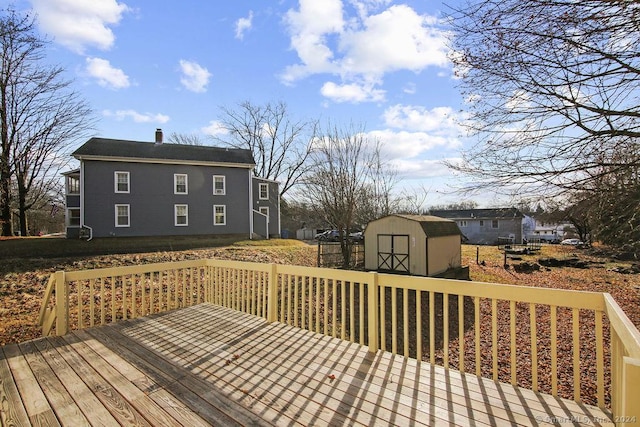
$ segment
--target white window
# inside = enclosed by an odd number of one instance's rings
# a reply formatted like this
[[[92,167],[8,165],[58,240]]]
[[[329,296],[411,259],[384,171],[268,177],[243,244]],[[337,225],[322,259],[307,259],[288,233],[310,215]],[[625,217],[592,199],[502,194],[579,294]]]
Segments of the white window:
[[[484,220],[480,220],[479,222],[479,226],[482,227],[484,227]]]
[[[492,228],[493,228],[497,229],[499,224],[498,221],[499,220],[492,220]]]
[[[185,174],[174,174],[174,194],[188,194],[188,176]]]
[[[226,205],[215,205],[213,206],[214,214],[214,225],[226,225]]]
[[[78,176],[67,176],[66,179],[66,193],[69,194],[79,194],[80,192],[80,180]]]
[[[130,176],[129,172],[123,171],[116,171],[114,174],[114,181],[115,193],[130,193]]]
[[[79,227],[80,225],[80,209],[78,208],[69,208],[67,211],[67,226],[72,227]]]
[[[264,207],[259,207],[259,212],[262,214],[266,215],[268,218],[269,214],[269,207],[263,206]]]
[[[466,220],[463,220],[459,221],[460,228],[461,227],[467,227],[467,222]]]
[[[259,186],[259,199],[262,200],[268,200],[269,196],[269,185],[266,183],[260,183]]]
[[[175,222],[174,225],[177,226],[188,226],[188,205],[183,205],[175,204],[174,207]]]
[[[130,227],[130,205],[126,204],[116,204],[115,207],[115,227]]]
[[[216,195],[225,195],[226,191],[226,189],[225,176],[219,175],[214,175],[213,178],[213,194]]]

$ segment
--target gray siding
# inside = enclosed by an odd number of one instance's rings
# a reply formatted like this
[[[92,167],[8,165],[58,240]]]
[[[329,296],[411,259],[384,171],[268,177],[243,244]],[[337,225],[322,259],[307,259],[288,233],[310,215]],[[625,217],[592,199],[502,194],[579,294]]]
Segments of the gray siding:
[[[66,195],[66,207],[69,208],[80,207],[80,195],[74,195],[76,194],[72,195]]]
[[[254,205],[253,209],[259,211],[261,207],[269,207],[269,236],[279,236],[280,232],[279,227],[279,188],[278,183],[268,180],[264,180],[257,177],[253,177],[253,182],[252,186]],[[268,187],[268,200],[263,200],[259,198],[260,184],[266,184]],[[259,234],[264,235],[257,228],[258,224],[263,221],[261,218],[256,218],[257,223],[254,221],[254,231]]]
[[[249,201],[249,186],[250,170],[241,168],[141,163],[98,161],[84,161],[84,223],[93,228],[93,237],[122,236],[223,234],[241,234],[250,232]],[[116,193],[114,187],[114,171],[125,171],[130,173],[130,193]],[[130,227],[115,227],[115,204],[128,204],[130,208]],[[174,204],[188,204],[188,226],[175,226]],[[174,194],[174,174],[188,174],[188,194]],[[213,205],[226,205],[226,225],[214,225],[213,216]],[[226,195],[213,195],[213,175],[224,175],[226,182]]]
[[[474,219],[456,220],[463,235],[468,239],[466,243],[475,244],[497,244],[500,237],[508,237],[511,235],[515,236],[515,243],[521,243],[522,239],[522,218],[498,218],[498,228],[493,228],[492,223],[493,219]],[[466,220],[466,227],[462,224]],[[483,220],[483,225],[480,224]]]

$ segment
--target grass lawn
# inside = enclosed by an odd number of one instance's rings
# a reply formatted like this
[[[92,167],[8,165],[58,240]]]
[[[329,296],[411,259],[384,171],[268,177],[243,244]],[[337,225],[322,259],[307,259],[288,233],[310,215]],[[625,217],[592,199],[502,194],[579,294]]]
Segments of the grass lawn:
[[[301,242],[293,240],[282,239],[258,240],[254,241],[246,240],[246,235],[240,236],[178,236],[98,238],[88,241],[76,239],[36,237],[0,239],[0,259],[19,258],[59,258],[75,256],[122,254],[164,251],[178,251],[226,246],[234,244],[245,246],[255,246],[294,245]]]

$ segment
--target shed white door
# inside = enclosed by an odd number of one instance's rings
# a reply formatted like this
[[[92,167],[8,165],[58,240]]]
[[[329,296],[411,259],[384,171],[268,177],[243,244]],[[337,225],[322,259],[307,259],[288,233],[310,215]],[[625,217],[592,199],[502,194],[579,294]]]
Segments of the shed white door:
[[[383,234],[377,235],[378,253],[378,270],[401,273],[409,273],[409,235]]]

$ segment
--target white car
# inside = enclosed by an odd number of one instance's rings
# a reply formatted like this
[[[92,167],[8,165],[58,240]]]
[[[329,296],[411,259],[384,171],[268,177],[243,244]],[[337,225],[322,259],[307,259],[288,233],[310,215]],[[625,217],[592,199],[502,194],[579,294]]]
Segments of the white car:
[[[566,239],[560,242],[561,245],[569,245],[574,246],[581,245],[585,244],[583,242],[576,238],[571,238],[573,239]]]

